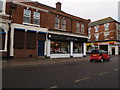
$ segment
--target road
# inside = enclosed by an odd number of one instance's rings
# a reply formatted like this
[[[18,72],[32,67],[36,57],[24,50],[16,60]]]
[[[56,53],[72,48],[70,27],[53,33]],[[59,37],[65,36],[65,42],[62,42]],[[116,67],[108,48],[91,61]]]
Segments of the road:
[[[56,88],[118,88],[118,71],[120,68],[118,64],[118,60],[120,60],[120,56],[112,56],[110,62],[102,62],[104,63],[96,62],[91,62],[88,60],[81,61],[77,62],[73,62],[60,64],[42,65],[27,67],[19,67],[13,68],[3,69],[3,76],[2,80],[3,88],[49,88],[47,89]]]

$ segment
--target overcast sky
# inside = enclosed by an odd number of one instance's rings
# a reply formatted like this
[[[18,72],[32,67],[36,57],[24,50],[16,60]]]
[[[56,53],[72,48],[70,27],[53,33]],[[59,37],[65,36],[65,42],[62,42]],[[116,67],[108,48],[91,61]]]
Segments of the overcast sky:
[[[37,1],[43,4],[53,7],[55,7],[55,3],[59,1],[60,2],[62,3],[62,11],[63,11],[70,14],[86,19],[91,19],[91,21],[95,21],[103,18],[109,17],[109,16],[114,18],[114,19],[118,20],[118,1],[120,1],[120,0],[35,0],[33,1]]]

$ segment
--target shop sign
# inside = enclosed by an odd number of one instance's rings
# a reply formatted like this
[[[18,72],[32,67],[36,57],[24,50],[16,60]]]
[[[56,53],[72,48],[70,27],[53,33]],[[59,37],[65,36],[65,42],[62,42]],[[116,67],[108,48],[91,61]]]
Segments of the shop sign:
[[[65,41],[70,41],[83,42],[87,42],[87,39],[85,38],[75,37],[62,35],[52,34],[48,34],[48,39],[54,40]]]

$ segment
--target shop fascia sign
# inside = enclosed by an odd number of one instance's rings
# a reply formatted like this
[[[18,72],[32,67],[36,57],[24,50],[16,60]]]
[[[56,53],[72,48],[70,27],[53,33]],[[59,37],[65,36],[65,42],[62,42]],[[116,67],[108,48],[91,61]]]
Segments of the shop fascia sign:
[[[111,45],[116,44],[120,44],[119,42],[118,42],[112,41],[114,42],[106,42],[98,43],[94,43],[94,45]]]

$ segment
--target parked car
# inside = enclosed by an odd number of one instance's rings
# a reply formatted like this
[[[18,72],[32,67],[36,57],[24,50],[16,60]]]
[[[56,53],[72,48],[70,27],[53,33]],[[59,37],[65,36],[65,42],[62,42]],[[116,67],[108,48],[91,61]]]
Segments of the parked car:
[[[90,62],[92,62],[94,60],[101,62],[108,61],[109,63],[110,59],[110,56],[109,56],[107,51],[101,50],[93,50],[90,55]]]

